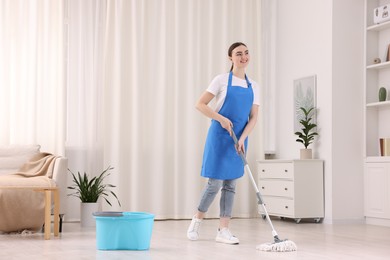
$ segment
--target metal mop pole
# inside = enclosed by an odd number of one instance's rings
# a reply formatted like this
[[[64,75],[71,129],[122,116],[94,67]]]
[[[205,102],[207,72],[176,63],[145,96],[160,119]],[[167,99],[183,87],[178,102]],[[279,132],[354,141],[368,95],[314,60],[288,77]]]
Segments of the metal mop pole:
[[[244,154],[240,152],[239,154],[241,158],[244,163],[244,166],[247,171],[249,174],[250,179],[255,190],[258,201],[258,205],[262,207],[266,216],[267,221],[271,227],[272,231],[272,233],[275,242],[280,242],[283,240],[280,240],[276,231],[273,225],[266,208],[265,206],[261,195],[254,179],[251,171],[245,156]],[[237,145],[238,141],[234,131],[232,131],[232,136],[235,144]]]

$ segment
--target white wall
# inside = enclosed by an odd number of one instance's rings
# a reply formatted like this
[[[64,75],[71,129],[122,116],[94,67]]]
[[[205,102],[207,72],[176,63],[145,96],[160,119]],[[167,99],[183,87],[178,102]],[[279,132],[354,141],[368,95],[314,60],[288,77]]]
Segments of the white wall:
[[[364,0],[349,0],[339,1],[333,0],[333,36],[332,89],[332,148],[332,160],[333,168],[332,175],[333,219],[363,219],[363,94],[364,32]]]
[[[296,142],[293,127],[293,80],[299,78],[315,74],[317,78],[317,98],[318,118],[317,118],[319,137],[313,146],[315,158],[323,159],[325,163],[325,213],[326,221],[330,222],[335,219],[354,219],[363,217],[362,192],[362,178],[363,174],[362,159],[362,105],[363,31],[363,0],[330,1],[326,0],[277,0],[276,37],[276,150],[276,158],[293,159],[299,158],[299,149],[304,147]]]

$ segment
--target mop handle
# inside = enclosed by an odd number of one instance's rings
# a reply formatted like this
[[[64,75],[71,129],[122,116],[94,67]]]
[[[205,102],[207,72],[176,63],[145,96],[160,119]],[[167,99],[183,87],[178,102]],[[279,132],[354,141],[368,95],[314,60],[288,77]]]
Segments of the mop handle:
[[[248,169],[247,170],[249,173],[250,178],[253,186],[255,190],[258,195],[258,199],[260,203],[258,204],[263,204],[263,200],[262,199],[260,195],[259,197],[259,190],[257,186],[252,173],[249,167],[244,153],[240,151],[239,154],[244,164],[244,167]],[[232,131],[232,137],[234,141],[235,145],[239,144],[238,143],[238,140],[233,130]]]
[[[277,242],[281,241],[280,240],[276,231],[274,227],[270,218],[259,190],[257,186],[252,173],[249,166],[244,154],[240,151],[239,154],[241,158],[244,163],[244,167],[247,171],[249,174],[250,179],[254,189],[255,189],[257,198],[258,200],[258,205],[261,205],[265,214],[267,220],[272,230],[272,233],[274,237],[274,241]],[[235,145],[237,145],[238,141],[236,136],[233,130],[232,131],[232,137],[234,141]]]

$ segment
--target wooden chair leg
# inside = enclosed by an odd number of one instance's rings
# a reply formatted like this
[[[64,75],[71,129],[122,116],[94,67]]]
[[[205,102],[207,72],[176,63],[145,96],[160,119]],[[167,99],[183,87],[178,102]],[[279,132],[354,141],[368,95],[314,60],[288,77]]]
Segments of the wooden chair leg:
[[[60,204],[59,191],[57,187],[52,187],[48,188],[37,188],[32,190],[39,192],[44,192],[45,196],[45,216],[44,233],[44,237],[46,240],[50,239],[51,229],[51,199],[52,193],[53,191],[54,203],[54,213],[53,211],[54,217],[54,236],[59,236],[59,231],[60,227],[59,226],[60,216],[59,212],[60,208]],[[61,226],[62,224],[62,218],[61,220]]]
[[[51,227],[51,191],[49,190],[45,190],[45,222],[44,237],[46,240],[50,239]]]
[[[54,189],[56,190],[52,190],[54,194],[54,236],[58,236],[59,234],[59,218],[60,202],[58,189]]]

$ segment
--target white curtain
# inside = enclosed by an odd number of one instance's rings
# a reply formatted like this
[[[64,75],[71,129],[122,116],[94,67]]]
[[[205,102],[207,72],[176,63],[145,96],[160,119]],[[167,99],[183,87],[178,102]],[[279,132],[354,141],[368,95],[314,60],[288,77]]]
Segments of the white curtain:
[[[111,1],[99,0],[48,0],[34,1],[0,0],[0,143],[40,143],[44,150],[60,154],[64,153],[69,159],[69,169],[96,175],[108,165],[115,167],[113,173],[107,181],[117,186],[114,190],[120,198],[122,205],[121,209],[112,201],[114,206],[109,209],[105,203],[104,210],[147,211],[156,214],[156,218],[190,218],[196,209],[200,194],[206,180],[199,176],[204,143],[210,121],[194,109],[194,104],[214,76],[229,70],[230,64],[227,58],[227,50],[230,44],[236,41],[244,41],[248,46],[253,58],[247,73],[261,83],[260,54],[261,36],[260,1],[254,0],[240,1],[214,0],[146,0]],[[254,216],[256,212],[256,199],[246,175],[238,184],[234,213],[236,217]],[[260,123],[251,135],[248,158],[255,174],[257,160],[263,157]],[[78,218],[78,200],[69,197],[67,201],[67,220]],[[209,212],[208,217],[218,217],[218,197]]]
[[[204,143],[210,121],[193,108],[196,101],[215,75],[228,71],[230,64],[226,51],[232,42],[241,41],[248,45],[252,58],[247,74],[261,83],[260,62],[261,32],[260,1],[192,0],[185,1],[163,0],[100,1],[96,0],[83,1],[69,0],[68,17],[68,40],[69,46],[67,155],[70,159],[69,166],[75,171],[86,171],[93,175],[109,165],[113,166],[114,170],[108,181],[117,186],[114,190],[122,201],[121,209],[114,203],[112,208],[105,206],[105,210],[146,211],[156,214],[156,218],[190,218],[194,214],[205,180],[199,176]],[[234,213],[235,217],[247,217],[256,215],[255,194],[246,175],[238,184]],[[251,163],[252,171],[256,175],[256,160],[263,157],[260,123],[251,135],[248,159]],[[209,212],[208,217],[219,217],[218,197]],[[76,212],[78,205],[72,202],[70,206]]]
[[[114,170],[108,181],[117,186],[114,190],[121,200],[122,208],[113,203],[114,207],[104,209],[131,211],[148,211],[156,214],[156,218],[190,218],[195,211],[205,180],[199,176],[204,142],[210,121],[194,109],[194,104],[214,76],[228,70],[230,64],[227,58],[227,49],[232,42],[243,40],[248,46],[253,58],[247,73],[261,83],[260,53],[261,41],[260,1],[194,0],[183,1],[165,0],[139,0],[119,1],[91,0],[40,0],[34,1],[0,0],[0,144],[18,144],[37,143],[42,145],[42,150],[67,155],[70,169],[96,175],[105,167],[112,165]],[[254,192],[246,175],[238,184],[234,216],[239,217],[254,216],[256,211]],[[252,170],[256,175],[256,160],[263,157],[260,123],[251,135],[248,157]],[[67,202],[67,219],[78,218],[78,201],[70,197]],[[218,197],[209,212],[208,217],[218,217]]]
[[[40,144],[43,151],[64,155],[65,127],[65,95],[64,70],[63,21],[63,0],[41,0],[33,1],[11,0],[0,0],[0,144]]]

